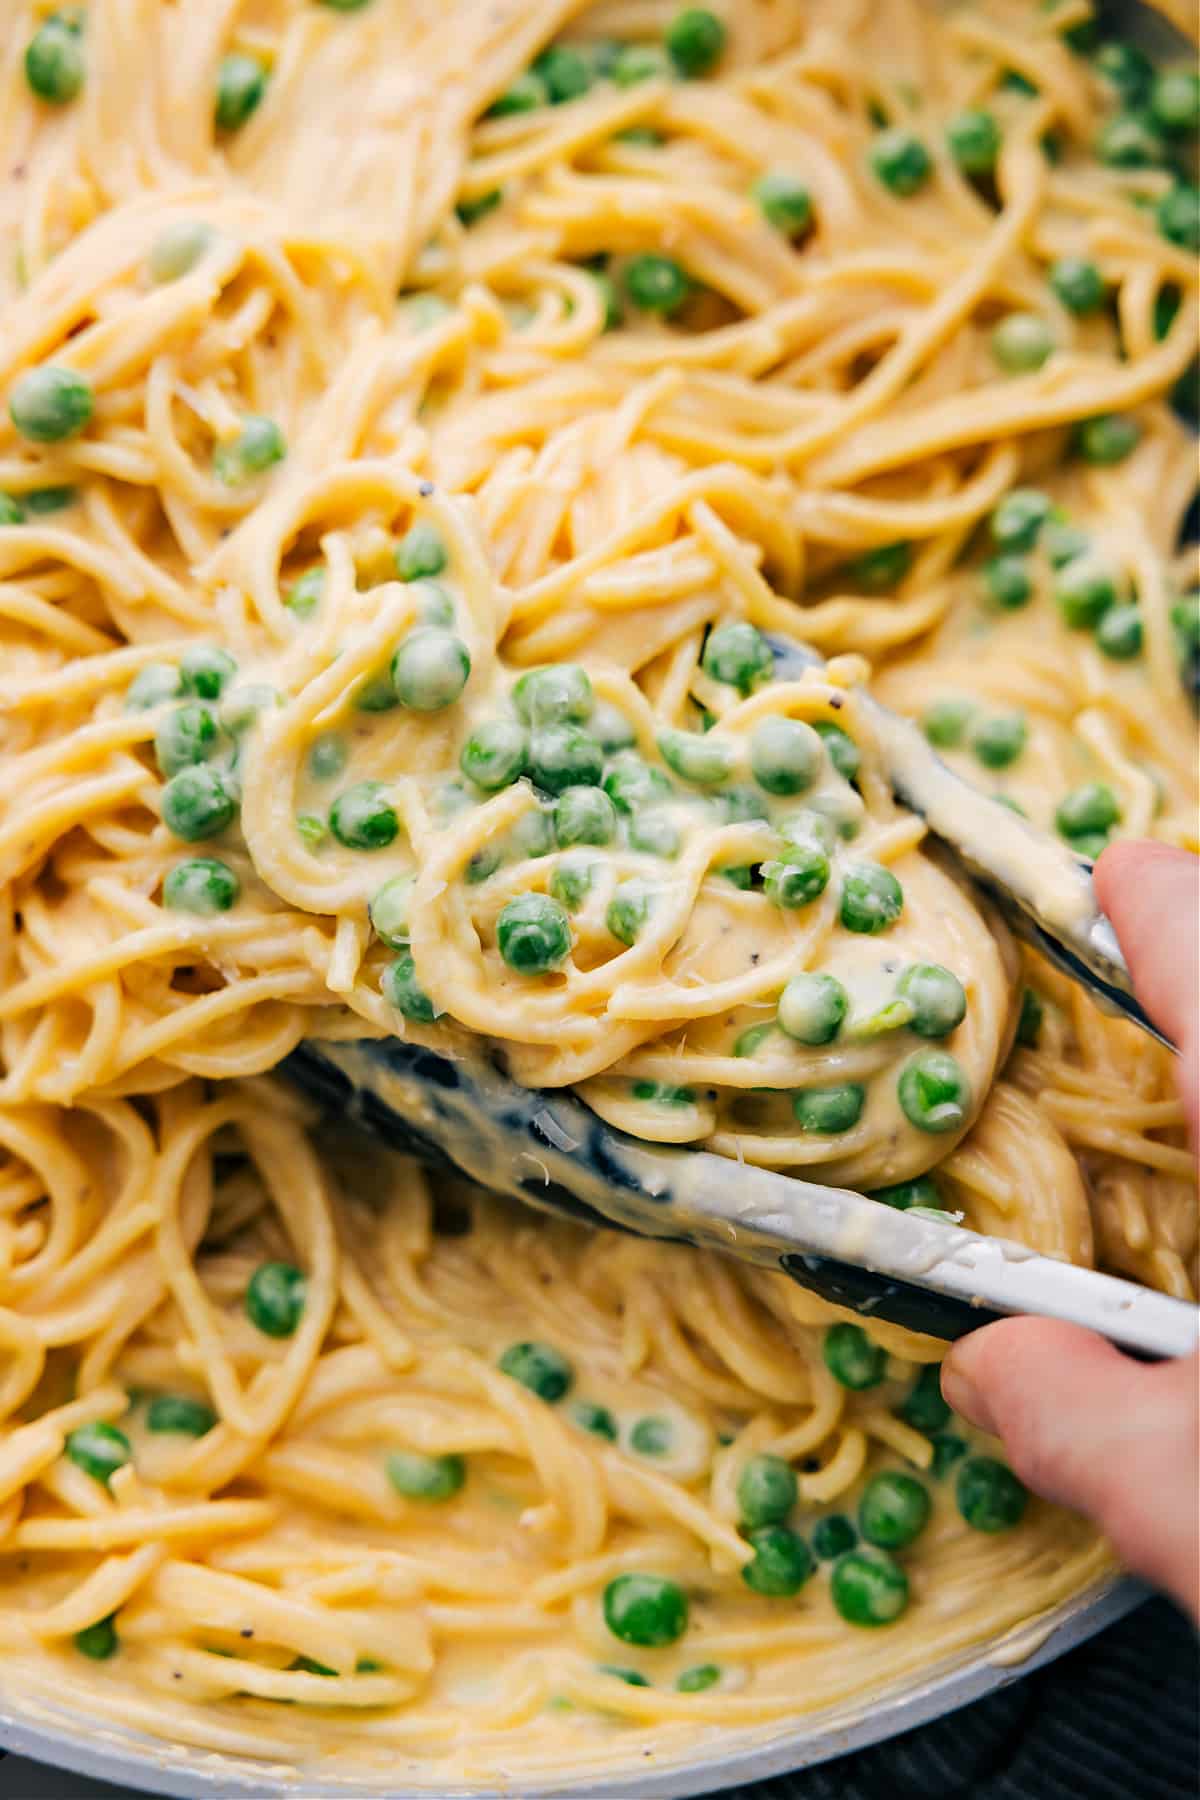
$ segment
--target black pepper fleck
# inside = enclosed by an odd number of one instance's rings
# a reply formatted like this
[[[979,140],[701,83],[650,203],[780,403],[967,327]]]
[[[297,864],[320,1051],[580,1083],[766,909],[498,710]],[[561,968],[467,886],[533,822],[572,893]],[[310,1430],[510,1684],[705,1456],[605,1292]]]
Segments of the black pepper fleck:
[[[418,493],[424,498],[428,498],[432,496],[434,492],[434,484],[427,480],[423,480],[418,483]]]
[[[830,697],[830,705],[833,710],[840,710],[844,704],[843,697],[836,695]]]

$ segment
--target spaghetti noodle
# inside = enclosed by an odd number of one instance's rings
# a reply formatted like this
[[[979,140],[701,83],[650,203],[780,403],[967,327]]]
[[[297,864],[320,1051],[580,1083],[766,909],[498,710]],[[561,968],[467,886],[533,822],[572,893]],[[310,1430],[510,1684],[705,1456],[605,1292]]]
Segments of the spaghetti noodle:
[[[1194,844],[1194,751],[1179,662],[1195,657],[1194,558],[1175,550],[1195,479],[1189,434],[1171,409],[1197,344],[1187,79],[1086,44],[1086,8],[990,0],[943,17],[911,1],[684,9],[647,0],[476,3],[92,0],[84,15],[0,0],[0,392],[0,1308],[7,1359],[0,1461],[0,1622],[11,1680],[193,1744],[302,1760],[329,1751],[420,1780],[677,1752],[865,1692],[1046,1608],[1106,1565],[1088,1528],[1025,1497],[921,1377],[932,1343],[848,1322],[777,1277],[527,1217],[326,1137],[268,1072],[302,1039],[408,1035],[463,1052],[483,1036],[530,1086],[576,1084],[594,1110],[638,1135],[828,1177],[1194,1296],[1195,1186],[1167,1058],[1013,946],[891,799],[858,690],[866,679],[979,782],[1092,856],[1114,829]],[[830,659],[819,669],[788,660],[798,638]]]

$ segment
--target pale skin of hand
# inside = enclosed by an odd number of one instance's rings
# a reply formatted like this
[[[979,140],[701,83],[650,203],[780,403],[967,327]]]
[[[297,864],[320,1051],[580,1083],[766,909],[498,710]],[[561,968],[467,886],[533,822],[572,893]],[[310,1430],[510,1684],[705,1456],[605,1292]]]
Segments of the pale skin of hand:
[[[943,1365],[942,1393],[956,1412],[1001,1438],[1013,1469],[1032,1490],[1094,1519],[1129,1568],[1169,1594],[1196,1619],[1200,1617],[1200,1360],[1196,1355],[1157,1365],[1140,1364],[1084,1328],[1030,1318],[1012,1318],[974,1332],[955,1345]],[[1199,1143],[1200,1083],[1200,859],[1161,844],[1125,842],[1106,850],[1096,867],[1095,884],[1100,904],[1115,926],[1143,1006],[1180,1049],[1177,1074],[1194,1149]]]

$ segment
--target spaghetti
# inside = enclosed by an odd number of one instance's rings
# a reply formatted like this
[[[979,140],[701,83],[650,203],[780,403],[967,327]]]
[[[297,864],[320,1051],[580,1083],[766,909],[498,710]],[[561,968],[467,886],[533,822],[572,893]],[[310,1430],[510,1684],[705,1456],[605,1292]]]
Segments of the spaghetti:
[[[268,1072],[303,1039],[408,1035],[458,1051],[486,1038],[530,1086],[576,1085],[596,1112],[640,1136],[825,1176],[1194,1296],[1195,1186],[1167,1058],[1013,946],[890,798],[860,685],[921,720],[948,760],[1090,856],[1117,829],[1194,845],[1194,748],[1179,666],[1195,656],[1194,556],[1175,550],[1195,480],[1190,437],[1173,411],[1197,344],[1187,78],[1087,44],[1086,8],[994,0],[942,17],[912,1],[684,10],[652,0],[475,4],[93,0],[84,16],[0,0],[0,391],[0,1155],[0,1329],[8,1354],[0,1461],[0,1621],[12,1680],[192,1744],[304,1760],[327,1751],[420,1780],[672,1754],[867,1692],[1052,1605],[1106,1565],[1087,1527],[1026,1498],[920,1376],[936,1346],[881,1327],[867,1334],[777,1277],[527,1217],[326,1137]],[[819,669],[789,660],[796,639],[829,658]]]

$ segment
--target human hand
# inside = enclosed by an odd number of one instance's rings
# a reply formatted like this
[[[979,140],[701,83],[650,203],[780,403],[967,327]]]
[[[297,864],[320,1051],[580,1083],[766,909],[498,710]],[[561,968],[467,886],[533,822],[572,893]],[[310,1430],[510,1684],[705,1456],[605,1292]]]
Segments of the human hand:
[[[1030,1318],[1012,1318],[971,1333],[953,1347],[942,1368],[942,1393],[957,1413],[1001,1438],[1013,1469],[1035,1492],[1089,1516],[1101,1527],[1125,1563],[1200,1618],[1200,1356],[1143,1366],[1084,1328]],[[1106,850],[1096,867],[1095,886],[1101,905],[1112,920],[1144,1007],[1180,1048],[1178,1078],[1194,1147],[1200,1140],[1198,984],[1200,979],[1200,864],[1194,856],[1160,844],[1125,842]]]

